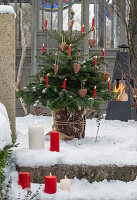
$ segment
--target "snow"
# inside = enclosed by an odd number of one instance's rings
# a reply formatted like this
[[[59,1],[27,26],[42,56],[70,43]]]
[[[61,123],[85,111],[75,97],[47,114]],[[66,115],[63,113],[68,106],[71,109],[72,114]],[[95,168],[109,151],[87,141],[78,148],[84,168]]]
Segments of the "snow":
[[[1,150],[7,145],[11,143],[11,133],[9,120],[6,109],[2,103],[0,103],[0,150]]]
[[[45,150],[28,150],[28,126],[36,122],[44,126],[45,134],[51,131],[52,123],[52,117],[44,116],[37,116],[29,115],[25,117],[16,117],[17,127],[17,143],[20,143],[18,147],[14,149],[13,153],[16,164],[20,166],[34,167],[39,166],[44,166],[56,164],[86,164],[93,165],[110,164],[114,164],[119,166],[130,165],[137,165],[137,123],[134,121],[123,122],[119,121],[107,121],[102,119],[98,138],[98,142],[95,142],[97,128],[96,119],[87,119],[86,134],[86,138],[79,140],[75,139],[71,141],[63,142],[65,141],[60,141],[60,152],[50,152],[49,149],[50,139],[49,141],[49,136],[45,136]],[[109,182],[105,180],[98,182],[89,183],[86,179],[79,180],[75,178],[71,180],[71,192],[63,191],[60,188],[60,183],[57,183],[57,193],[52,195],[44,193],[44,184],[35,183],[31,183],[31,194],[29,198],[36,192],[39,187],[38,194],[33,200],[43,200],[90,200],[137,200],[137,178],[133,181],[128,182],[124,182],[117,180],[115,181],[113,180]],[[4,182],[4,185],[8,184],[10,177],[12,178],[12,184],[8,195],[10,200],[24,199],[27,193],[27,189],[23,190],[18,184],[18,173],[15,169],[14,164],[9,166],[5,170],[6,178]],[[7,119],[7,114],[3,105],[0,105],[0,114]],[[5,186],[2,193],[5,194],[6,188]],[[2,126],[7,128],[7,125]],[[1,124],[1,117],[0,122]]]
[[[79,180],[75,178],[71,180],[71,192],[68,192],[60,189],[60,183],[57,183],[57,193],[55,194],[48,194],[44,193],[44,184],[41,184],[31,183],[31,189],[30,189],[32,193],[31,196],[36,192],[39,187],[41,188],[38,191],[38,196],[33,199],[37,200],[67,200],[117,200],[136,200],[137,198],[137,177],[135,181],[127,182],[117,181],[113,181],[107,182],[109,181],[104,180],[100,182],[89,183],[86,179]],[[16,171],[9,174],[12,179],[12,184],[8,194],[10,198],[10,200],[17,200],[20,195],[20,200],[24,199],[24,198],[27,193],[27,189],[23,190],[22,190],[21,186],[18,185],[18,174]],[[7,177],[5,183],[5,184],[8,183],[9,177]]]
[[[84,164],[91,165],[114,164],[118,166],[131,165],[137,165],[137,123],[134,121],[123,122],[119,121],[109,121],[102,119],[98,138],[98,142],[95,142],[97,128],[96,119],[91,119],[93,120],[88,119],[86,129],[86,138],[79,140],[75,139],[71,141],[60,141],[60,152],[50,152],[49,149],[50,145],[49,136],[45,136],[45,150],[28,150],[28,125],[35,123],[36,120],[38,124],[43,124],[45,130],[45,134],[51,131],[52,123],[52,117],[42,116],[39,117],[31,115],[25,117],[21,117],[17,118],[17,143],[20,143],[18,148],[15,149],[14,152],[15,161],[18,166],[35,167],[44,166],[48,166],[56,164]]]
[[[2,5],[0,5],[0,13],[8,13],[15,14],[15,17],[16,15],[12,6]]]

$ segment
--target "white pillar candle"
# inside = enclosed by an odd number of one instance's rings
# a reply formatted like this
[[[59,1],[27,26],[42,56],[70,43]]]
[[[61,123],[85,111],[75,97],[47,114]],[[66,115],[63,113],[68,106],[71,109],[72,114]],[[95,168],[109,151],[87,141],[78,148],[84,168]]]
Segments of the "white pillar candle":
[[[29,143],[29,149],[33,149],[36,150],[40,149],[44,149],[44,127],[42,125],[36,124],[31,124],[33,125],[29,125],[28,129]]]
[[[60,189],[63,190],[67,190],[69,193],[71,190],[71,180],[66,178],[66,177],[65,175],[65,179],[61,179],[60,182]]]

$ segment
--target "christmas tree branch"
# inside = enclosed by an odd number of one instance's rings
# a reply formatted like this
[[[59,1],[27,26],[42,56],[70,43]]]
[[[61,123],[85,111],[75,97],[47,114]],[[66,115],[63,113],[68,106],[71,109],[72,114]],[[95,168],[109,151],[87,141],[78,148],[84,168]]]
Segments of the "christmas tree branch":
[[[45,30],[42,32],[47,33],[50,37],[54,38],[60,42],[62,41],[61,36],[59,34],[58,35],[56,30],[53,32],[56,33],[57,36],[54,35],[54,34],[52,34],[48,31],[48,29]],[[58,36],[58,37],[57,37]]]
[[[93,30],[91,28],[88,32],[84,33],[83,33],[76,39],[72,41],[72,45],[74,43],[76,43],[86,36],[87,35]]]

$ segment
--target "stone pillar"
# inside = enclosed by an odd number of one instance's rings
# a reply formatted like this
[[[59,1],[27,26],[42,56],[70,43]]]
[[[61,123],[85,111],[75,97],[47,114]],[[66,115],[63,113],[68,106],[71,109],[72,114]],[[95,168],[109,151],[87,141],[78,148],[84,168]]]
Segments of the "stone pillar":
[[[105,28],[104,23],[105,23],[104,20],[105,19],[104,16],[105,11],[104,10],[104,6],[105,8],[104,3],[106,1],[102,0],[100,1],[99,2],[99,22],[98,27],[99,27],[98,31],[99,33],[99,37],[98,46],[101,48],[103,48],[104,44],[104,34],[105,36],[104,31],[104,26]]]
[[[15,110],[15,62],[15,15],[12,7],[10,6],[0,6],[0,54],[0,102],[2,102],[6,108],[10,121],[12,133],[15,133],[15,115],[16,117]]]
[[[62,0],[58,0],[58,31],[61,32],[63,28],[63,4]]]
[[[37,64],[36,60],[37,50],[37,29],[38,29],[37,25],[38,19],[37,20],[38,16],[38,12],[37,14],[38,8],[38,2],[40,1],[36,0],[33,0],[32,3],[32,35],[31,42],[32,40],[31,45],[31,59],[32,65],[31,74],[33,75],[37,73]]]
[[[126,44],[126,28],[123,17],[122,12],[120,12],[120,38],[119,45]],[[122,9],[125,11],[126,11],[126,2],[125,0],[121,0]],[[126,16],[126,12],[125,13],[125,18]]]
[[[82,3],[82,15],[83,13],[82,21],[82,25],[85,25],[84,30],[86,33],[89,29],[89,0],[83,0]],[[83,43],[84,50],[84,54],[87,54],[85,53],[89,54],[89,47],[88,43],[89,35],[88,35],[86,36],[85,36],[83,40],[84,44]],[[86,59],[90,56],[86,56],[84,58]]]

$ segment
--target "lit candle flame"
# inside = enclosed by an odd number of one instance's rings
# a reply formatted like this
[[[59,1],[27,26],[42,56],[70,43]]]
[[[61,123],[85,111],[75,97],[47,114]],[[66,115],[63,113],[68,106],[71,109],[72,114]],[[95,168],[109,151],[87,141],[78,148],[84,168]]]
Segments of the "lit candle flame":
[[[67,80],[65,77],[65,82]]]
[[[110,76],[108,79],[108,82],[110,82]]]
[[[50,171],[50,177],[52,175]]]
[[[97,55],[96,58],[97,60]]]
[[[94,86],[94,90],[96,90],[96,86]]]
[[[44,42],[43,45],[44,47]]]
[[[49,74],[48,72],[47,76],[51,75]]]
[[[65,181],[67,179],[65,174]]]
[[[55,131],[56,129],[54,126],[53,130]]]

